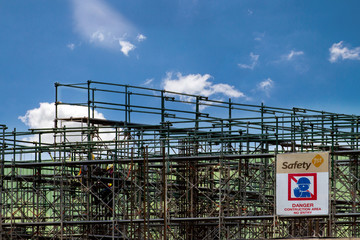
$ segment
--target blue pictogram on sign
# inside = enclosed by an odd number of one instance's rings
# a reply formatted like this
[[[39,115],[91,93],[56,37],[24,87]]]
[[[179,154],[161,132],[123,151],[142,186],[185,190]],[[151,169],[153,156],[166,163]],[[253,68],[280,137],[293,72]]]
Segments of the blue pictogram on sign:
[[[311,194],[309,190],[311,183],[309,179],[310,178],[305,177],[301,177],[297,182],[298,187],[297,187],[293,190],[296,198],[310,198],[311,196]]]
[[[300,174],[288,174],[288,200],[317,200],[317,174],[315,173],[304,173]]]

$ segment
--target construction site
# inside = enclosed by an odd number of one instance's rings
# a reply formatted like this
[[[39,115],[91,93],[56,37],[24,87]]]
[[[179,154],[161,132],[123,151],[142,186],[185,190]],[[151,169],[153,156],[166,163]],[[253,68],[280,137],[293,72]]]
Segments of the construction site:
[[[360,238],[360,202],[359,131],[360,115],[341,114],[294,107],[290,109],[237,103],[230,100],[215,100],[205,97],[135,86],[92,81],[70,84],[55,83],[53,127],[20,131],[8,128],[5,123],[0,123],[0,158],[1,162],[0,185],[1,212],[0,217],[0,239],[184,239],[188,240],[211,239],[356,238]],[[276,165],[278,153],[329,152],[329,214],[318,216],[295,216],[287,217],[276,215]],[[86,109],[84,116],[64,116],[61,109],[67,106]],[[100,112],[106,117],[98,117]]]

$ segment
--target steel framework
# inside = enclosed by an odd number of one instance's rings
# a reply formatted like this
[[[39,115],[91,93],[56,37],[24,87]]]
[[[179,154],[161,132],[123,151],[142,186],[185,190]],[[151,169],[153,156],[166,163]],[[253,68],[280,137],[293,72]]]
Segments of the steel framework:
[[[212,100],[204,97],[120,84],[90,81],[80,84],[55,84],[55,119],[53,128],[31,129],[25,132],[9,131],[5,125],[0,125],[1,164],[0,183],[0,239],[255,239],[309,237],[360,237],[359,180],[359,116],[296,108],[290,109],[242,104],[229,101]],[[330,212],[329,216],[315,217],[282,218],[275,215],[275,163],[278,152],[329,151],[331,155],[330,190]],[[87,109],[83,117],[60,116],[65,105]],[[109,118],[96,117],[99,110]]]

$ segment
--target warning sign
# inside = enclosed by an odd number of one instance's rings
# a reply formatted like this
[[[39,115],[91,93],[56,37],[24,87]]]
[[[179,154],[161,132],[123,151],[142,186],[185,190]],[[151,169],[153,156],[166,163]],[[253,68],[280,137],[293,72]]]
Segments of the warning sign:
[[[277,155],[276,190],[276,209],[277,215],[284,216],[309,215],[328,215],[329,173],[328,169],[329,156],[329,152],[322,152],[320,153],[301,153],[281,154]]]

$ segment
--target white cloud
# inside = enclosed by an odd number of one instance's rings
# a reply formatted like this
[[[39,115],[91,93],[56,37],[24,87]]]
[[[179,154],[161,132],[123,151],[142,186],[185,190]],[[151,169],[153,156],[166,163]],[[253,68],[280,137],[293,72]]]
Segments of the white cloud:
[[[39,107],[27,111],[25,115],[18,118],[31,129],[50,128],[54,128],[55,111],[55,107],[54,103],[42,102]],[[87,117],[88,115],[87,107],[76,106],[64,105],[58,105],[58,118],[83,117]],[[53,142],[53,134],[43,134],[42,141],[49,143]],[[114,139],[114,134],[104,133],[100,135],[101,139],[106,140],[110,140]],[[70,122],[64,122],[63,124],[67,127],[80,127],[82,123]],[[94,118],[105,119],[103,114],[96,111],[94,113]],[[36,136],[25,139],[25,140],[30,141],[38,141],[38,137]],[[81,141],[81,137],[68,137],[73,141]]]
[[[142,42],[142,41],[146,40],[147,37],[142,34],[138,34],[137,39],[138,42]]]
[[[236,97],[234,98],[241,97],[245,97],[245,95],[241,92],[235,89],[234,86],[228,85],[229,84],[225,84],[219,83],[221,84],[213,84],[211,87],[211,88],[213,92],[212,94],[219,93],[221,93],[229,97]]]
[[[265,92],[265,93],[268,97],[270,94],[270,92],[274,85],[274,81],[269,78],[267,78],[267,79],[261,82],[257,85],[258,90]]]
[[[253,11],[249,9],[247,10],[248,12],[249,17],[251,15],[253,15]]]
[[[153,81],[155,79],[152,78],[150,79],[146,79],[146,81],[142,84],[145,85],[150,85]]]
[[[67,44],[67,46],[70,50],[74,50],[75,48],[75,44],[74,43],[71,43]]]
[[[19,119],[30,128],[50,128],[54,127],[55,111],[55,107],[54,103],[42,102],[39,107],[34,109],[28,110],[24,116],[20,116]],[[58,105],[58,118],[82,117],[87,117],[88,115],[87,107],[76,106],[64,105]],[[105,119],[102,113],[95,111],[94,114],[95,118]],[[77,123],[70,123],[73,124]]]
[[[55,116],[54,109],[55,108],[54,103],[50,103],[44,102],[46,103],[40,103],[40,107],[30,110],[28,110],[24,116],[20,116],[19,119],[30,128],[50,128],[54,127],[54,120]]]
[[[239,67],[245,69],[249,69],[253,70],[257,63],[259,58],[259,55],[256,55],[251,52],[250,54],[251,64],[238,64]]]
[[[291,52],[284,57],[288,60],[292,60],[295,56],[299,56],[304,54],[304,52],[302,51],[297,51],[291,50]]]
[[[136,48],[133,44],[127,41],[125,41],[119,40],[119,43],[121,47],[121,53],[122,51],[124,55],[128,56],[128,53]]]
[[[138,34],[136,29],[131,22],[126,19],[123,15],[109,6],[105,1],[97,0],[71,0],[73,6],[74,12],[75,29],[82,37],[93,45],[111,49],[119,49],[119,43],[123,53],[127,56],[130,50],[136,49],[132,42],[135,41],[142,41],[146,39],[145,35]],[[122,45],[120,43],[126,43],[126,46]]]
[[[93,42],[103,42],[105,39],[105,37],[103,33],[99,31],[94,32],[91,36],[90,41]]]
[[[181,73],[176,73],[175,77],[173,73],[167,73],[166,77],[163,81],[164,88],[166,91],[170,91],[189,94],[194,95],[198,95],[207,97],[216,94],[222,94],[229,97],[245,97],[245,94],[239,91],[233,86],[226,84],[214,84],[208,80],[213,77],[208,74],[200,75],[202,74],[191,74],[183,76]],[[182,97],[184,99],[188,99],[190,98]]]
[[[357,48],[350,49],[347,47],[343,46],[343,41],[338,42],[340,43],[335,43],[329,48],[330,56],[329,61],[333,63],[340,59],[343,60],[347,59],[354,60],[360,60],[360,47],[355,47]]]
[[[265,32],[254,32],[253,35],[254,35],[254,39],[255,41],[259,41],[263,40],[263,39],[265,36]]]
[[[283,67],[291,68],[297,72],[301,74],[303,74],[309,70],[310,66],[306,60],[305,53],[304,51],[300,51],[292,50],[280,56],[279,59],[273,61],[270,63],[276,65],[280,65]]]

